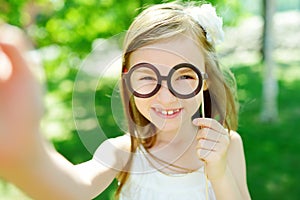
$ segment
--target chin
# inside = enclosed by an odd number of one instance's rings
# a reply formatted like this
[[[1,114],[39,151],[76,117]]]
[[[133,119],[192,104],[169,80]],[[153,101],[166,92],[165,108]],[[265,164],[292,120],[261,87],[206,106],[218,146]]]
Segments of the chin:
[[[162,119],[162,121],[160,123],[156,123],[154,124],[156,127],[159,133],[160,132],[174,132],[176,133],[180,128],[180,126],[179,125],[183,122],[172,122],[174,123],[166,122],[166,120],[164,124]]]

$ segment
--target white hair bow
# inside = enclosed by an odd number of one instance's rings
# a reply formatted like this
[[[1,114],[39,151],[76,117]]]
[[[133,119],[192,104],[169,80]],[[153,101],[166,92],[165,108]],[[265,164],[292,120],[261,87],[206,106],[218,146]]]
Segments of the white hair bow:
[[[191,7],[186,9],[185,12],[190,16],[203,28],[206,33],[206,40],[214,46],[220,44],[224,39],[224,33],[222,28],[223,24],[222,18],[218,16],[217,17],[216,10],[211,4],[204,4],[199,7]]]

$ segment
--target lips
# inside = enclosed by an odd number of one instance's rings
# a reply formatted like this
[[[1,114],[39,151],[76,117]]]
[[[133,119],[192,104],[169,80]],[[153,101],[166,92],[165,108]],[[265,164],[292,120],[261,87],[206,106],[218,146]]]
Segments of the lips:
[[[179,108],[175,109],[167,109],[153,108],[153,109],[155,112],[156,113],[160,116],[164,118],[173,118],[179,115],[182,109]]]

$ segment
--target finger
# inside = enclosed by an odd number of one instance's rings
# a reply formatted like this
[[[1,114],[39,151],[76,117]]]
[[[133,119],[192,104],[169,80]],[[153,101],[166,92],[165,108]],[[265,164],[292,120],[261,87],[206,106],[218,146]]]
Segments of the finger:
[[[200,160],[208,161],[212,159],[216,159],[225,153],[228,146],[220,142],[214,142],[206,140],[200,140],[198,144],[196,148],[197,148],[197,153]]]
[[[207,160],[206,159],[211,153],[211,151],[209,150],[203,149],[199,149],[197,152],[199,159],[206,162]]]
[[[204,127],[212,129],[223,134],[226,134],[227,136],[228,133],[221,124],[217,121],[211,118],[197,118],[193,120],[193,124],[196,126],[202,127],[202,128]]]
[[[3,51],[5,55],[9,60],[11,64],[12,68],[12,75],[15,74],[31,74],[31,73],[24,58],[22,56],[20,51],[15,47],[11,45],[0,43],[1,50]]]
[[[216,135],[214,139],[210,138],[200,138],[198,142],[197,148],[200,148],[217,151],[223,149],[227,149],[227,148],[230,143],[230,137],[228,135],[224,135],[219,133],[217,137]]]
[[[198,140],[203,139],[209,140],[212,141],[219,141],[219,140],[222,135],[223,134],[221,134],[218,132],[209,128],[201,128],[198,133],[197,138]]]
[[[203,141],[202,144],[199,144],[199,147],[197,151],[198,155],[200,159],[206,160],[206,158],[212,154],[217,152],[216,148],[217,146],[217,142],[207,141]]]
[[[216,151],[216,146],[219,142],[207,140],[202,139],[202,140],[199,141],[197,147],[197,149],[201,150],[212,151]]]

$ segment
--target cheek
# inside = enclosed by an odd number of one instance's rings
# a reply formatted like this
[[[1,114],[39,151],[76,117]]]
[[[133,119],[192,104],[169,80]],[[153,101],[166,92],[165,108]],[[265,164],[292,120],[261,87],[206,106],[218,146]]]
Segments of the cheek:
[[[149,114],[149,108],[150,102],[148,98],[140,98],[134,97],[135,104],[138,110],[141,114],[147,118],[149,117],[147,117]]]
[[[186,109],[188,109],[188,112],[192,114],[193,114],[198,111],[202,103],[202,94],[199,94],[197,95],[193,98],[186,100]]]

